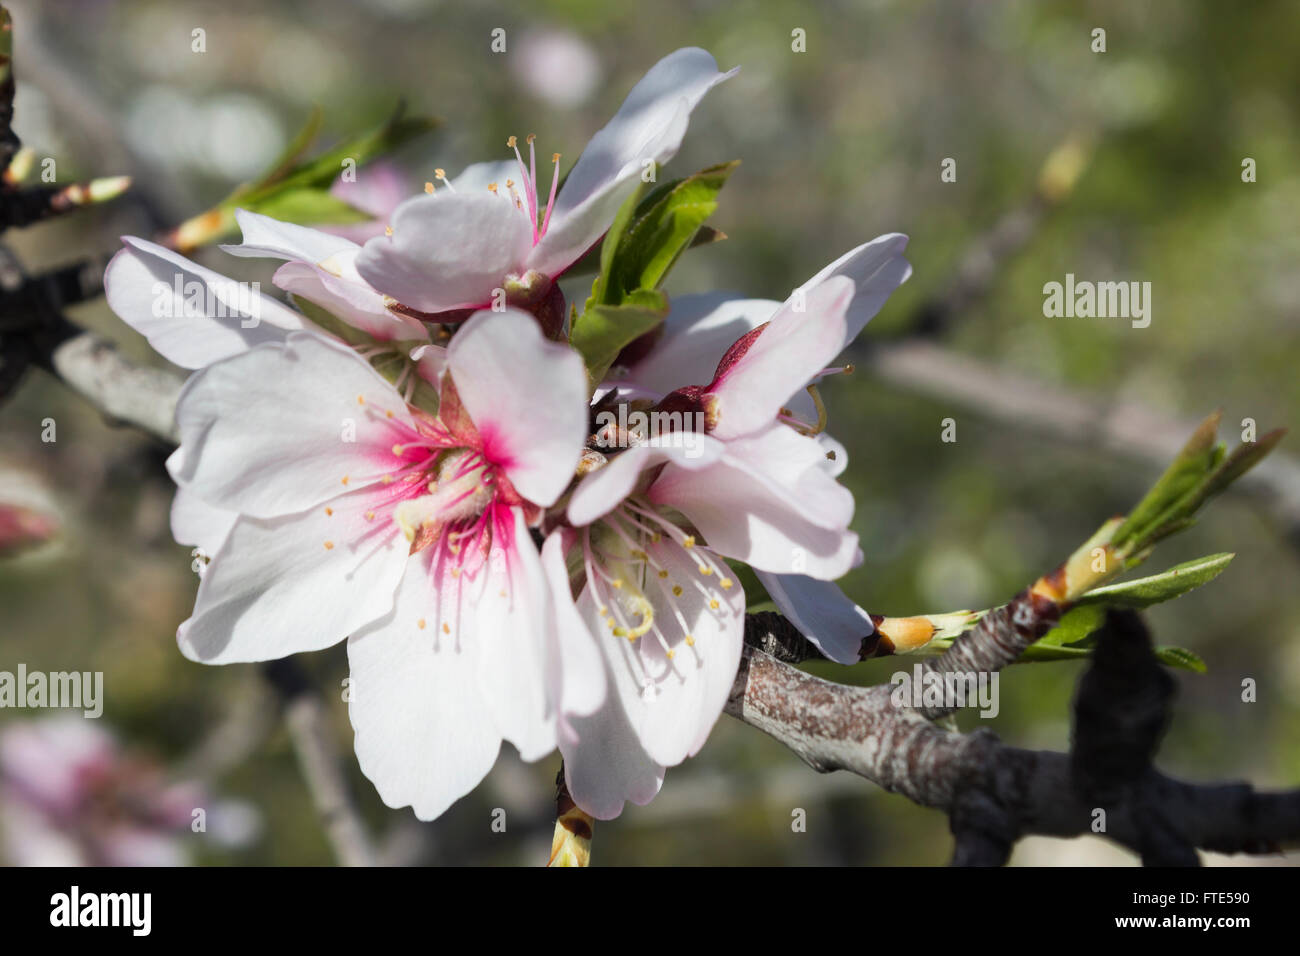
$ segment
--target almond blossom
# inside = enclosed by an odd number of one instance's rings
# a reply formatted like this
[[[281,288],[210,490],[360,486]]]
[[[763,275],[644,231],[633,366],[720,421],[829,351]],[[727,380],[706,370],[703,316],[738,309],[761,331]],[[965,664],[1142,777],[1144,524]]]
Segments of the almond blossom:
[[[467,170],[467,180],[459,186],[440,174],[446,188],[408,200],[393,213],[392,234],[369,240],[355,261],[359,276],[413,310],[429,314],[489,306],[500,289],[511,303],[537,309],[555,292],[553,281],[603,237],[619,208],[644,173],[669,160],[679,150],[692,110],[711,88],[736,72],[720,73],[712,56],[699,48],[684,48],[662,59],[637,83],[611,121],[591,139],[559,190],[560,153],[552,154],[553,173],[545,206],[537,173],[535,137],[527,136],[528,159],[526,163],[515,136],[507,144],[515,152],[517,179],[493,180],[473,192],[466,188],[496,166]]]
[[[207,534],[213,514],[234,516],[200,581],[194,613],[177,634],[186,656],[209,663],[262,660],[329,646],[348,636],[353,678],[351,712],[360,764],[390,805],[412,805],[421,818],[432,818],[473,787],[491,767],[503,738],[530,761],[553,751],[559,714],[596,707],[604,690],[598,660],[583,636],[554,626],[553,602],[529,528],[566,487],[576,467],[586,426],[586,384],[581,358],[567,346],[546,341],[532,316],[510,310],[474,315],[447,348],[437,415],[406,404],[396,389],[349,347],[310,333],[297,333],[211,366],[191,379],[181,395],[177,416],[183,443],[168,464],[188,503],[179,533]]]
[[[783,305],[754,302],[727,329],[734,339],[706,373],[708,384],[679,384],[700,365],[698,354],[672,339],[720,342],[712,316],[670,328],[667,352],[691,363],[660,360],[655,349],[622,377],[641,397],[672,385],[654,407],[661,412],[698,412],[704,433],[671,432],[636,442],[591,469],[569,499],[566,517],[571,530],[555,531],[580,555],[576,608],[604,652],[611,694],[600,711],[572,721],[572,733],[559,734],[569,789],[577,803],[599,819],[618,816],[626,800],[646,804],[661,786],[665,770],[699,751],[721,711],[734,680],[743,642],[745,600],[724,559],[739,560],[768,575],[784,602],[805,580],[823,588],[861,559],[856,535],[847,529],[854,509],[851,494],[834,480],[840,466],[827,460],[826,447],[788,406],[857,333],[909,271],[900,254],[905,238],[889,237],[851,252],[805,285]],[[872,630],[869,617],[855,625],[857,642]]]
[[[716,421],[710,434],[724,438],[759,422],[770,422],[773,417],[816,439],[823,451],[821,469],[834,479],[848,466],[845,448],[823,431],[826,415],[812,386],[825,372],[838,371],[817,365],[816,357],[825,356],[825,366],[854,340],[895,289],[909,278],[912,268],[903,256],[908,237],[889,233],[849,250],[800,286],[785,303],[717,294],[679,297],[654,346],[612,372],[608,386],[612,394],[657,399],[670,408],[699,408]],[[830,659],[845,663],[856,662],[862,641],[875,630],[868,613],[844,596],[828,575],[807,564],[809,554],[802,552],[799,567],[753,565],[760,580],[783,614]],[[837,276],[852,280],[854,294],[841,322],[810,305],[817,288]],[[796,334],[814,354],[811,362],[792,362],[782,343]],[[747,350],[745,342],[770,324],[775,330],[762,333],[758,350]],[[707,482],[711,473],[703,473],[698,481]]]

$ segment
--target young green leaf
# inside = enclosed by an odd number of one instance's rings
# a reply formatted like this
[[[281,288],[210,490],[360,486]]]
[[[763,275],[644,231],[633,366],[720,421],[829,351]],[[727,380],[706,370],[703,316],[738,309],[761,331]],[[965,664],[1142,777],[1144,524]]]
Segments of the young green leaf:
[[[1140,609],[1170,600],[1211,581],[1223,571],[1235,556],[1231,553],[1221,553],[1203,557],[1177,565],[1157,575],[1100,587],[1088,592],[1078,600],[1077,606],[1096,605]]]
[[[664,294],[656,290],[639,290],[626,296],[621,304],[614,305],[600,304],[592,305],[572,324],[571,343],[583,357],[588,371],[589,385],[593,388],[599,383],[621,350],[628,344],[663,321],[668,312],[668,301]]]

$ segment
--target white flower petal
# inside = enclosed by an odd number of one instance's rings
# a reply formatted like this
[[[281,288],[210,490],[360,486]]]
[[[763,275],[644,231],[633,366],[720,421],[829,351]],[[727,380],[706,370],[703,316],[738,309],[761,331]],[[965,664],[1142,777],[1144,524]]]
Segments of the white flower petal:
[[[724,444],[702,433],[672,432],[633,446],[614,455],[608,463],[583,478],[571,496],[567,512],[568,522],[579,527],[589,524],[611,511],[632,492],[644,471],[664,462],[675,462],[689,471],[701,468],[717,460],[724,452]]]
[[[572,478],[585,440],[588,413],[585,369],[580,355],[566,344],[547,341],[534,317],[513,308],[500,313],[481,311],[471,317],[449,343],[446,363],[461,401],[483,441],[486,458],[504,467],[515,489],[528,500],[543,507],[553,504]]]
[[[663,766],[674,766],[699,750],[720,713],[735,678],[743,642],[744,594],[740,587],[721,588],[717,574],[701,575],[697,557],[668,537],[643,545],[658,567],[669,572],[665,579],[651,572],[641,584],[641,592],[653,607],[653,621],[664,641],[651,630],[633,641],[610,632],[590,587],[585,589],[578,602],[579,611],[597,637],[613,678],[611,694],[619,700],[649,759]]]
[[[863,640],[875,632],[875,627],[868,612],[847,598],[837,584],[800,575],[781,575],[758,571],[757,576],[782,613],[801,633],[830,659],[843,664],[858,663]]]
[[[594,639],[577,611],[572,595],[564,555],[563,534],[557,530],[548,536],[541,551],[542,566],[553,605],[554,614],[549,621],[548,648],[548,679],[552,688],[552,699],[559,702],[559,735],[576,739],[576,731],[572,723],[572,718],[594,714],[605,702],[606,682],[604,662]]]
[[[288,331],[316,328],[302,315],[273,298],[201,266],[164,247],[133,237],[122,237],[126,247],[116,254],[105,271],[105,294],[110,307],[126,323],[146,337],[152,347],[166,359],[184,368],[196,370],[265,342],[282,341]]]
[[[836,579],[850,569],[858,553],[857,536],[846,529],[853,513],[853,495],[831,477],[823,466],[824,456],[821,444],[782,425],[774,425],[757,435],[729,442],[723,459],[702,469],[690,470],[669,464],[648,491],[652,501],[682,511],[701,532],[711,548],[727,556],[775,573],[803,573],[820,578]]]
[[[329,646],[388,613],[406,561],[408,543],[392,526],[369,521],[363,516],[387,496],[365,488],[300,514],[268,520],[240,517],[201,579],[193,617],[183,625],[178,637],[183,653],[191,659],[211,663],[263,661]]]
[[[902,257],[908,241],[907,235],[897,233],[883,235],[851,250],[821,270],[801,287],[806,293],[832,276],[846,276],[854,282],[855,294],[846,314],[845,336],[841,349],[853,341],[872,317],[877,314],[891,293],[911,276],[911,265]]]
[[[375,289],[409,307],[431,313],[461,308],[487,306],[510,274],[522,274],[533,237],[526,217],[505,195],[447,193],[423,194],[401,204],[392,215],[392,235],[375,237],[366,243],[356,261],[357,272]]]
[[[783,406],[825,368],[842,349],[845,336],[845,313],[853,294],[853,283],[846,277],[831,277],[808,291],[802,300],[793,298],[784,304],[738,359],[722,372],[710,391],[716,401],[717,424],[711,433],[722,440],[752,433],[772,423]]]
[[[515,745],[524,761],[535,761],[556,749],[557,702],[548,691],[553,689],[547,670],[547,637],[553,611],[551,593],[544,578],[539,554],[530,536],[520,508],[499,509],[494,518],[493,542],[486,566],[478,571],[478,580],[464,584],[468,593],[461,597],[460,634],[451,636],[476,647],[480,691],[502,736]]]
[[[558,275],[604,235],[616,211],[641,175],[645,161],[663,164],[675,155],[685,134],[691,111],[712,87],[737,72],[719,73],[713,56],[698,48],[683,48],[658,61],[634,87],[614,117],[590,141],[557,196],[549,228],[529,259],[531,267],[551,276]]]
[[[616,382],[663,395],[685,386],[709,384],[713,379],[719,361],[734,342],[773,317],[782,303],[765,299],[745,299],[726,293],[707,293],[673,298],[671,311],[664,324],[662,335],[645,357],[630,366],[625,377]]]
[[[367,481],[378,481],[395,463],[391,447],[411,434],[414,425],[395,389],[350,348],[318,335],[297,332],[282,345],[265,345],[217,364],[192,377],[182,391],[176,414],[186,455],[172,467],[172,478],[214,506],[262,518],[296,513]]]
[[[430,563],[435,550],[429,547],[408,561],[392,614],[349,638],[348,653],[351,671],[349,716],[355,731],[355,747],[361,770],[375,785],[386,805],[396,808],[411,806],[419,820],[433,820],[475,787],[490,770],[499,752],[501,736],[479,691],[477,656],[474,644],[442,633],[435,625],[438,594],[433,590]]]
[[[315,229],[278,220],[243,209],[237,209],[234,216],[242,231],[242,244],[224,244],[220,247],[229,254],[244,257],[269,257],[317,264],[338,254],[357,251],[359,247],[351,240]]]

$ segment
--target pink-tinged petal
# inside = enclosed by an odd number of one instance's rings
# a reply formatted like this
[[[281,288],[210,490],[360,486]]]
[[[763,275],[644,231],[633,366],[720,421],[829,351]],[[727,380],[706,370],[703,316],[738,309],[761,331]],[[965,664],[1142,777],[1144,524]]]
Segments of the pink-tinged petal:
[[[902,257],[908,241],[907,235],[894,233],[881,236],[848,252],[824,268],[800,287],[806,293],[830,277],[845,276],[854,281],[855,295],[847,311],[845,337],[841,349],[854,340],[873,316],[877,314],[891,293],[911,276],[911,265]]]
[[[503,287],[508,275],[526,272],[524,263],[531,245],[531,231],[527,219],[505,195],[453,193],[442,191],[432,195],[424,194],[403,203],[393,215],[391,236],[381,236],[367,241],[355,263],[359,274],[374,288],[408,306],[426,313],[486,305],[492,300],[495,289]]]
[[[240,517],[201,578],[193,616],[178,633],[181,650],[190,659],[208,663],[254,662],[325,648],[386,615],[393,608],[393,596],[407,562],[408,542],[387,521],[367,520],[366,513],[378,510],[389,496],[383,490],[363,489],[298,514],[268,520]]]
[[[413,190],[395,164],[381,160],[356,172],[356,179],[346,180],[340,176],[329,189],[331,195],[374,217],[371,221],[344,225],[323,225],[318,227],[323,231],[361,243],[375,236],[383,234],[389,217],[398,204],[412,194]]]
[[[588,474],[581,480],[570,499],[567,516],[572,525],[580,527],[591,523],[611,511],[631,493],[646,470],[665,462],[674,462],[688,470],[702,468],[718,460],[724,453],[724,444],[702,433],[672,432],[633,446],[614,455],[607,464]]]
[[[757,576],[783,615],[828,658],[842,664],[853,664],[859,661],[863,639],[874,633],[875,627],[868,612],[847,598],[837,584],[800,575],[781,575],[758,571]]]
[[[100,772],[108,770],[119,758],[117,742],[106,730],[79,714],[62,712],[43,719],[11,723],[0,734],[0,780],[15,785],[25,798],[46,810],[59,814],[72,813],[84,799],[86,782]]]
[[[664,777],[664,769],[646,754],[619,701],[611,696],[598,711],[589,716],[575,718],[572,722],[575,736],[568,738],[561,736],[560,744],[567,786],[576,805],[597,819],[610,820],[620,816],[627,801],[637,805],[646,805],[659,793]]]
[[[836,579],[850,569],[858,553],[857,535],[846,530],[853,512],[853,496],[822,467],[824,452],[816,441],[777,424],[755,436],[730,442],[721,461],[694,471],[669,464],[648,491],[651,501],[680,510],[700,530],[710,547],[724,555],[775,573],[803,573],[817,578]]]
[[[386,300],[360,278],[355,269],[356,251],[329,259],[319,266],[303,262],[289,262],[279,268],[273,278],[275,285],[295,296],[316,304],[349,325],[362,331],[379,341],[393,341],[428,340],[427,328],[417,319],[397,314],[387,309]]]
[[[456,582],[466,589],[461,596],[460,634],[451,635],[476,646],[479,688],[501,736],[514,745],[525,761],[534,761],[554,751],[556,744],[557,701],[552,700],[547,672],[547,633],[552,612],[551,594],[545,580],[538,551],[529,534],[521,509],[495,507],[489,520],[495,525],[487,563],[472,583]]]
[[[577,610],[572,594],[564,553],[563,532],[555,531],[548,536],[541,551],[542,566],[553,607],[548,636],[548,676],[553,700],[558,701],[559,721],[556,734],[562,739],[577,740],[577,734],[572,718],[594,714],[605,702],[606,680],[604,663],[596,643]]]
[[[710,89],[736,72],[720,73],[713,57],[700,48],[683,48],[660,60],[634,87],[612,120],[591,139],[557,196],[548,231],[536,247],[529,265],[550,276],[558,275],[603,235],[617,210],[640,177],[646,160],[662,165],[677,153],[688,126],[690,113]]]
[[[479,689],[477,651],[474,643],[443,633],[437,624],[439,595],[434,588],[431,563],[438,549],[428,548],[409,559],[392,614],[353,635],[347,643],[351,671],[349,715],[355,732],[355,747],[361,770],[373,782],[386,805],[396,808],[411,806],[419,820],[433,820],[478,784],[495,763],[502,739]]]
[[[253,288],[205,268],[164,247],[133,237],[122,237],[126,247],[116,254],[105,271],[105,294],[110,307],[125,322],[144,336],[160,355],[183,368],[198,369],[266,342],[282,341],[287,332],[316,327],[293,309]]]
[[[358,251],[357,244],[345,238],[315,229],[278,220],[243,209],[236,209],[235,217],[242,233],[242,244],[224,244],[220,247],[229,254],[244,257],[269,257],[317,264],[336,255]]]
[[[411,435],[414,425],[395,389],[352,350],[338,342],[308,333],[295,333],[282,345],[265,345],[211,367],[188,381],[178,402],[177,419],[186,453],[170,471],[176,482],[214,506],[261,518],[296,513],[366,482],[379,481],[396,463],[391,447]]]
[[[482,440],[485,458],[504,468],[515,489],[527,500],[544,507],[553,504],[572,478],[582,452],[588,417],[585,369],[580,355],[566,344],[546,340],[535,318],[514,308],[499,312],[481,311],[472,316],[450,342],[447,351],[447,367],[463,405]]]
[[[617,382],[663,396],[683,386],[707,384],[713,379],[719,360],[737,340],[773,317],[782,304],[773,300],[739,298],[726,293],[707,293],[680,297],[672,300],[672,309],[664,324],[662,335],[645,356],[630,366]]]
[[[663,639],[649,630],[634,641],[612,634],[589,587],[580,597],[577,608],[597,636],[612,676],[611,692],[620,702],[647,756],[658,765],[672,766],[699,751],[721,711],[735,677],[743,642],[744,596],[742,587],[721,588],[717,574],[701,575],[697,556],[666,536],[661,541],[644,545],[656,567],[668,571],[667,579],[650,573],[640,589],[653,608],[653,621]]]
[[[717,422],[711,433],[720,439],[728,439],[752,433],[772,423],[784,405],[831,362],[841,350],[846,335],[845,312],[853,296],[854,285],[848,277],[837,276],[821,282],[802,297],[802,311],[799,295],[787,301],[736,360],[720,370],[709,392],[714,396]]]
[[[244,210],[236,210],[236,216],[243,233],[244,244],[221,246],[225,251],[240,256],[285,258],[290,261],[276,272],[274,282],[280,288],[324,308],[345,322],[381,341],[427,339],[428,332],[418,320],[394,314],[387,309],[383,296],[372,288],[357,272],[355,262],[361,247],[347,238],[314,229],[283,222]]]
[[[409,356],[416,364],[416,371],[422,380],[435,387],[439,387],[447,360],[447,351],[445,347],[431,344],[425,344],[412,349]]]

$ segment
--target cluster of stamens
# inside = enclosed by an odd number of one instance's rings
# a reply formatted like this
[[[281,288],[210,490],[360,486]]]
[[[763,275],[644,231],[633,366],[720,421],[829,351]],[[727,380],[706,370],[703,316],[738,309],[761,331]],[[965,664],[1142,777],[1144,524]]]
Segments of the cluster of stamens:
[[[611,634],[634,642],[648,634],[657,641],[670,662],[676,657],[655,615],[655,604],[645,595],[648,588],[656,588],[661,599],[659,606],[668,608],[698,661],[703,659],[679,601],[688,587],[697,590],[710,612],[720,617],[731,612],[715,587],[729,591],[734,585],[725,565],[707,548],[648,505],[630,498],[595,527],[604,537],[605,545],[590,527],[583,534],[583,557],[587,582],[600,614]],[[684,550],[696,564],[696,574],[679,581],[654,553],[665,538]]]

